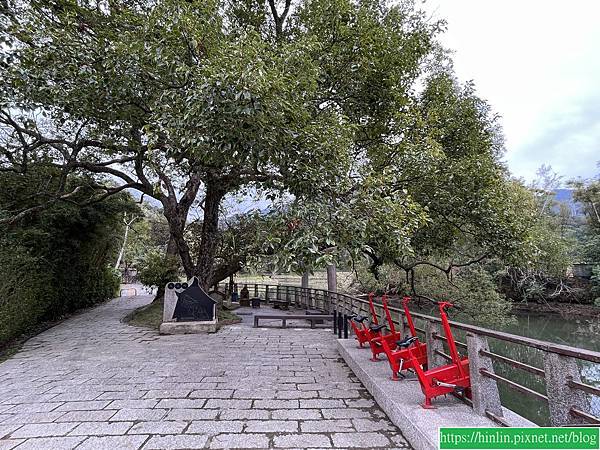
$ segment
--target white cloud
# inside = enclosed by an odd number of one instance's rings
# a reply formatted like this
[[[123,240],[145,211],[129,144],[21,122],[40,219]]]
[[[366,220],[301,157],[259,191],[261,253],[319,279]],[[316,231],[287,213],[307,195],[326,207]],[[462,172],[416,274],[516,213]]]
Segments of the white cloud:
[[[589,177],[596,173],[595,162],[600,159],[600,41],[600,3],[592,0],[575,0],[568,2],[533,0],[506,0],[500,1],[466,0],[429,0],[424,7],[436,18],[447,19],[449,29],[442,38],[443,44],[454,50],[455,69],[461,81],[474,80],[480,95],[488,100],[496,112],[501,114],[506,139],[508,164],[515,175],[531,179],[542,163],[551,164],[555,170],[569,178],[578,176]]]

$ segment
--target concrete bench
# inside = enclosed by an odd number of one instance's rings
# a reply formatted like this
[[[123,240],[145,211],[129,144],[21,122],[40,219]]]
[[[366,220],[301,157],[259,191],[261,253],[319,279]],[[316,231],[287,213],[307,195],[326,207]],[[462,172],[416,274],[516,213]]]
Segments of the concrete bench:
[[[313,309],[307,309],[305,312],[306,315],[312,315],[310,316],[319,315],[323,315],[323,312],[319,310]],[[323,324],[324,322],[324,320],[323,319],[319,319],[314,323],[319,324]]]
[[[276,300],[271,300],[272,304],[274,309],[280,309],[285,310],[289,309],[290,303],[290,302],[284,300],[280,300],[274,299]]]
[[[282,328],[287,328],[287,320],[307,320],[311,322],[311,328],[315,328],[315,323],[319,321],[327,320],[332,321],[334,316],[325,314],[315,315],[298,314],[294,315],[284,314],[254,314],[254,326],[256,329],[259,325],[259,320],[282,320]]]

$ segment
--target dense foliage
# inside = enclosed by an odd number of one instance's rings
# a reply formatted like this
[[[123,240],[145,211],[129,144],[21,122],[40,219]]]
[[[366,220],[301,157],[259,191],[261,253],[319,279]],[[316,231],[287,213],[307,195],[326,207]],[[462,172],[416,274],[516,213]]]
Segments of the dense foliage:
[[[457,293],[465,309],[476,313],[482,300],[491,299],[490,311],[504,312],[502,298],[493,291],[487,297],[478,287],[491,288],[495,274],[482,268],[493,261],[505,267],[530,268],[560,254],[560,249],[547,241],[533,193],[511,177],[501,161],[504,146],[497,117],[471,84],[460,84],[453,75],[451,60],[436,41],[445,24],[429,20],[413,1],[298,0],[266,1],[93,0],[9,1],[1,36],[0,61],[4,83],[0,91],[0,123],[6,130],[0,141],[0,169],[20,173],[33,165],[50,166],[67,173],[110,174],[106,180],[94,180],[93,197],[115,195],[128,187],[160,202],[169,230],[168,252],[177,255],[187,275],[197,275],[206,287],[250,265],[299,273],[332,264],[366,265],[376,280],[387,265],[405,277],[407,292],[425,297],[435,295],[435,288],[423,289],[423,275],[431,271]],[[231,197],[252,195],[268,202],[260,213],[224,216],[223,205]],[[155,280],[167,266],[155,257],[147,267]],[[53,193],[53,199],[71,195],[63,189]],[[35,205],[17,214],[30,214]]]
[[[65,182],[70,189],[81,187],[75,196],[28,215],[26,219],[17,220],[0,226],[0,345],[24,332],[30,331],[38,322],[57,319],[80,308],[87,307],[114,296],[119,287],[119,278],[111,267],[114,263],[122,226],[122,214],[133,209],[132,203],[127,196],[120,196],[92,205],[81,206],[76,203],[86,197],[87,179],[70,179]],[[24,174],[3,173],[0,179],[0,216],[11,217],[24,206],[35,204],[37,196],[43,195],[44,189],[53,189],[60,179],[56,170],[31,170]]]
[[[0,122],[11,132],[3,137],[2,167],[20,170],[33,162],[49,162],[68,171],[108,173],[121,185],[103,185],[107,195],[129,186],[161,202],[173,242],[187,275],[197,274],[206,286],[241,268],[228,260],[218,265],[214,262],[219,242],[219,212],[225,196],[251,190],[273,198],[314,198],[348,188],[353,171],[352,162],[391,137],[394,118],[410,100],[411,89],[432,49],[440,23],[426,23],[425,15],[408,2],[391,7],[382,2],[322,1],[300,1],[292,8],[288,0],[282,8],[277,2],[157,1],[133,0],[109,2],[60,0],[9,2],[2,40],[7,43],[1,50],[3,86],[0,95]],[[195,259],[185,229],[191,208],[202,207],[202,223]],[[397,217],[405,217],[399,206]]]
[[[403,282],[391,285],[400,292],[429,298],[439,298],[440,291],[454,297],[468,313],[481,315],[484,306],[489,317],[501,314],[507,310],[503,297],[497,294],[496,274],[482,269],[484,262],[498,261],[505,266],[531,265],[538,254],[542,260],[544,240],[536,230],[540,223],[534,196],[531,191],[510,177],[500,160],[503,148],[497,120],[486,103],[477,97],[471,85],[462,86],[444,69],[429,77],[422,92],[411,97],[395,116],[390,137],[370,146],[361,158],[349,187],[327,202],[321,198],[311,202],[303,200],[284,205],[270,217],[272,225],[261,239],[268,260],[278,262],[284,267],[299,271],[334,262],[344,266],[348,261],[357,269],[366,262],[380,289],[389,284],[381,277],[383,269]],[[486,294],[479,295],[483,286],[487,289]]]
[[[571,183],[575,190],[574,199],[582,205],[586,220],[585,225],[578,235],[577,257],[579,262],[590,264],[594,264],[591,280],[592,286],[591,292],[596,305],[600,306],[600,175],[594,179],[585,181],[579,180]],[[600,161],[598,164],[600,168]]]
[[[158,293],[157,298],[161,298],[164,293],[164,288],[167,283],[176,280],[180,277],[179,264],[176,258],[172,255],[157,251],[153,249],[147,252],[139,262],[138,269],[139,267],[138,277],[139,281],[145,286],[158,288]]]

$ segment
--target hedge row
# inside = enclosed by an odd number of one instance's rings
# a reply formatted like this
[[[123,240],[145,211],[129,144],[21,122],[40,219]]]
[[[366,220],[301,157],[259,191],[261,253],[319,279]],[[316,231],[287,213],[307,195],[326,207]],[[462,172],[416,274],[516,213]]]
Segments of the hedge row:
[[[0,348],[9,341],[33,329],[38,323],[58,319],[81,308],[87,307],[115,296],[119,286],[118,275],[110,268],[115,261],[123,230],[123,213],[136,207],[127,194],[86,206],[63,202],[30,216],[20,222],[0,228]],[[10,207],[20,203],[14,199],[31,199],[30,191],[36,189],[36,173],[26,177],[21,176],[3,177],[0,181],[0,214],[11,215]],[[85,200],[90,192],[81,192],[81,200]],[[83,183],[78,178],[70,183]]]

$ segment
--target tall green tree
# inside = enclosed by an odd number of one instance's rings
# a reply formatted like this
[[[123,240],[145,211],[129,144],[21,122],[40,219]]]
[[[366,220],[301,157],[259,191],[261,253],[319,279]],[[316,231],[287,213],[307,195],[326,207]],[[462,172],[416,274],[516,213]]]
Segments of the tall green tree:
[[[385,1],[317,0],[274,2],[199,0],[112,0],[8,1],[2,33],[0,107],[0,123],[4,128],[0,148],[0,170],[24,172],[33,164],[55,167],[68,172],[109,175],[109,179],[95,180],[95,200],[131,188],[160,202],[169,225],[172,251],[177,253],[188,276],[198,275],[205,286],[221,280],[241,267],[228,261],[214,262],[219,243],[219,213],[223,200],[229,195],[251,190],[273,198],[331,198],[354,187],[352,180],[370,154],[382,154],[398,137],[398,125],[413,96],[413,88],[435,46],[435,36],[443,24],[429,22],[411,1],[389,6]],[[202,208],[202,225],[196,258],[192,254],[185,230],[192,207]],[[382,198],[383,205],[392,207],[398,220],[420,213],[407,204],[408,212]],[[55,202],[70,194],[61,185],[51,198]]]
[[[585,225],[581,231],[579,237],[580,242],[578,256],[583,261],[593,263],[600,263],[600,179],[598,176],[596,179],[571,181],[570,185],[575,189],[573,199],[582,205],[585,218]]]
[[[577,181],[570,183],[575,189],[574,196],[574,200],[583,205],[584,211],[589,227],[596,230],[600,233],[600,180],[581,181]]]
[[[422,92],[410,99],[405,107],[395,111],[388,140],[382,140],[368,149],[359,161],[349,188],[327,203],[320,200],[314,203],[298,202],[291,208],[286,205],[281,210],[281,221],[295,224],[290,231],[279,226],[288,237],[264,238],[266,245],[283,244],[283,250],[290,264],[299,264],[303,257],[310,261],[312,254],[319,254],[323,261],[339,258],[368,256],[374,275],[383,264],[392,264],[405,271],[410,281],[417,267],[428,266],[445,273],[450,280],[455,271],[488,259],[499,258],[508,264],[520,263],[537,251],[539,242],[531,229],[538,217],[534,197],[529,190],[510,177],[500,158],[503,152],[503,143],[497,119],[485,102],[476,96],[472,84],[462,86],[445,70],[428,77]]]

